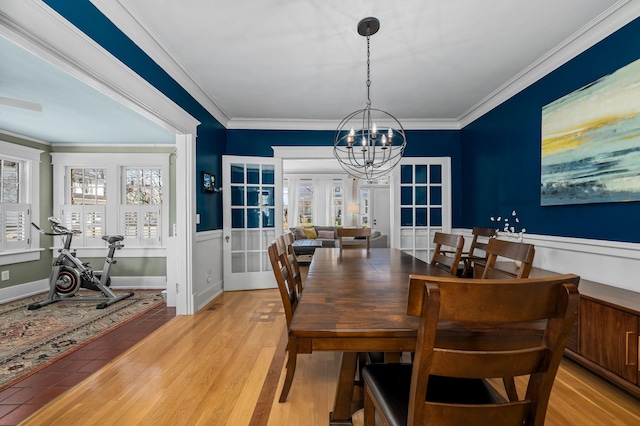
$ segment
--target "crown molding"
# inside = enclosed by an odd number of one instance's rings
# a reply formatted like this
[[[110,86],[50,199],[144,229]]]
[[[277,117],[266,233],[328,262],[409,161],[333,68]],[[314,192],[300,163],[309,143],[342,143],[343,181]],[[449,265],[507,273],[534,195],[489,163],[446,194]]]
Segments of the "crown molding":
[[[555,47],[493,92],[458,118],[462,129],[466,126],[517,94],[588,49],[605,38],[640,16],[640,2],[628,0],[620,0],[585,26],[570,36],[562,43]]]
[[[0,15],[0,34],[22,47],[58,67],[93,88],[107,95],[158,125],[175,133],[195,133],[199,122],[141,77],[125,65],[43,2],[35,0],[4,0]]]
[[[235,118],[228,122],[227,129],[260,130],[328,130],[335,131],[340,123],[340,120],[306,120],[284,119]],[[461,130],[459,120],[438,119],[399,119],[402,125],[404,130]]]
[[[181,86],[219,122],[226,128],[230,118],[224,111],[202,88],[196,79],[162,40],[160,36],[153,30],[126,0],[90,0],[92,4],[137,45]]]

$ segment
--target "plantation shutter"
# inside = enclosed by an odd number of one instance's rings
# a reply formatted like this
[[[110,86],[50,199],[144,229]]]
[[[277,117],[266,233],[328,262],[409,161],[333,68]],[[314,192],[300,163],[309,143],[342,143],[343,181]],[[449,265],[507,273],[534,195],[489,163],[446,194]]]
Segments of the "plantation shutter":
[[[161,246],[161,211],[160,206],[136,205],[121,205],[121,212],[120,216],[121,228],[121,233],[125,238],[125,245],[136,246]]]
[[[0,208],[2,213],[2,247],[2,251],[25,250],[29,248],[30,230],[30,204],[12,203],[3,203]]]
[[[73,230],[78,230],[83,233],[74,237],[74,239],[78,239],[82,241],[82,246],[99,246],[104,244],[101,238],[105,233],[106,206],[102,205],[65,205],[63,208],[63,222],[66,227]]]

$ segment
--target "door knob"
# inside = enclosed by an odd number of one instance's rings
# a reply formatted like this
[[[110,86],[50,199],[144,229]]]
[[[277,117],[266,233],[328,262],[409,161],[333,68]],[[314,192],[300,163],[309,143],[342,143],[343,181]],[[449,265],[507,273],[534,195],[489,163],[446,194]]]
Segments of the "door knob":
[[[225,236],[225,240],[228,244],[229,240],[229,236]]]

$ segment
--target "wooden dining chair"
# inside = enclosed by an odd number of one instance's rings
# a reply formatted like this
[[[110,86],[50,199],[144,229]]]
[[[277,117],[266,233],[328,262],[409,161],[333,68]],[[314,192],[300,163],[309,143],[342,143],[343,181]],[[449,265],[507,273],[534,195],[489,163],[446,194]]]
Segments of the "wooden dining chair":
[[[280,238],[273,241],[268,248],[268,253],[270,261],[284,308],[287,328],[287,334],[288,334],[292,319],[299,302],[299,296],[289,271],[290,270],[286,263],[287,256],[283,239]],[[295,362],[290,372],[288,369],[280,398],[280,403],[285,401],[292,383],[295,371]],[[290,352],[287,346],[287,351],[290,356]]]
[[[370,250],[370,246],[371,228],[363,228],[337,228],[340,251],[341,255],[343,248],[366,248],[368,253]],[[344,237],[353,237],[353,239],[343,240]]]
[[[377,413],[385,425],[418,425],[431,424],[441,426],[470,424],[477,425],[543,425],[553,384],[573,323],[578,303],[577,276],[573,274],[533,279],[506,279],[476,280],[454,277],[411,276],[408,314],[420,316],[414,364],[370,364],[363,369],[365,388],[365,425],[374,426]],[[509,401],[491,383],[491,379],[506,376],[529,376],[523,399]],[[448,325],[455,325],[455,332],[447,333]],[[460,338],[466,332],[469,338]]]
[[[430,263],[438,267],[455,276],[457,272],[461,259],[462,252],[464,245],[464,238],[460,235],[436,232],[434,235],[434,241],[435,246],[431,261]]]
[[[303,291],[303,281],[302,276],[296,254],[294,250],[293,243],[295,240],[294,234],[291,232],[286,232],[282,235],[284,242],[285,246],[285,250],[288,258],[290,269],[289,273],[292,274],[294,283],[299,294]]]
[[[532,267],[535,254],[535,245],[518,242],[491,238],[486,248],[487,258],[484,264],[479,260],[474,263],[478,265],[477,272],[474,268],[474,278],[528,278]],[[512,262],[498,262],[499,258],[510,260]]]
[[[471,278],[473,276],[473,265],[475,261],[481,261],[486,262],[487,255],[486,250],[489,240],[495,237],[497,231],[495,228],[473,227],[472,232],[472,239],[468,251],[462,253],[461,259],[463,263],[463,268],[459,276]]]

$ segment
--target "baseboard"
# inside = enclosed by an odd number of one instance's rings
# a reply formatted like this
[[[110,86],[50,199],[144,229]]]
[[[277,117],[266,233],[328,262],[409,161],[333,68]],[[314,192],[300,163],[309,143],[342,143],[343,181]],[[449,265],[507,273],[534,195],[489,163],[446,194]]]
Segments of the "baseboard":
[[[116,277],[111,276],[111,288],[116,289],[166,289],[167,287],[166,276],[151,276],[129,277],[120,276]]]
[[[166,277],[162,276],[149,276],[145,277],[111,277],[111,288],[115,290],[130,289],[155,289],[162,290],[166,288]],[[47,292],[49,289],[49,279],[41,280],[0,289],[0,303],[5,303],[22,298]]]
[[[215,283],[209,288],[207,290],[195,295],[194,300],[196,302],[195,311],[196,312],[205,307],[205,306],[219,295],[223,293],[223,285],[222,281],[220,281]]]
[[[42,293],[48,291],[49,285],[49,280],[46,279],[23,284],[16,285],[0,289],[0,303],[7,303],[22,298]]]

